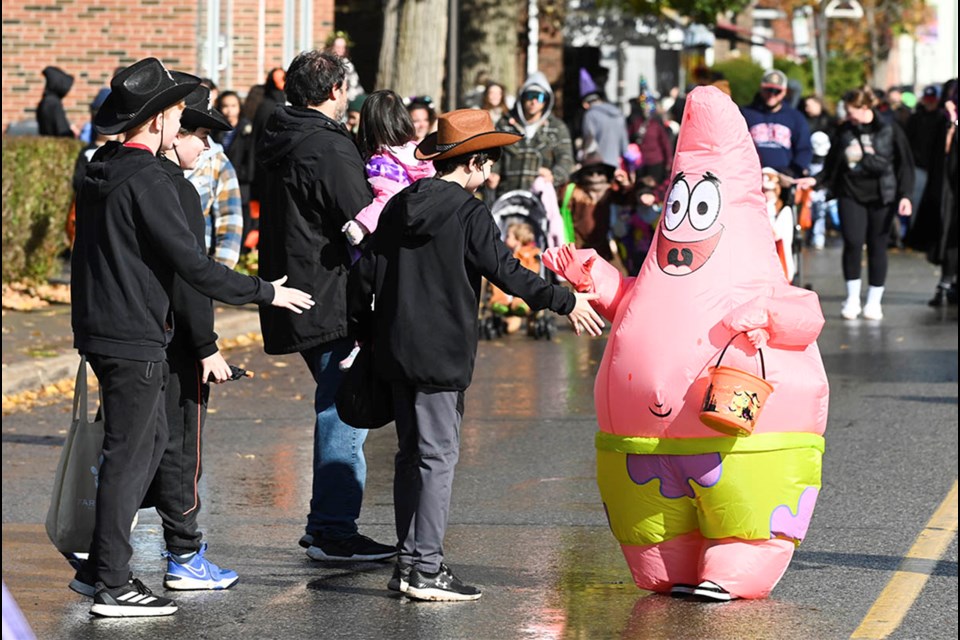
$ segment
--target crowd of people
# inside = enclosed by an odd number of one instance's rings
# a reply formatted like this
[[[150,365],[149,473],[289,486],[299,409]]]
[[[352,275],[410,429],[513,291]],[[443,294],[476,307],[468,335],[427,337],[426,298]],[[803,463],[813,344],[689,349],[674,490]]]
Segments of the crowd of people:
[[[71,283],[75,345],[90,362],[102,385],[106,424],[94,538],[88,557],[71,558],[78,569],[70,588],[93,599],[92,613],[105,616],[149,616],[175,613],[174,601],[154,594],[130,574],[130,524],[138,507],[156,507],[164,523],[167,589],[222,589],[237,581],[237,574],[210,562],[198,527],[200,455],[182,443],[201,439],[209,382],[224,382],[232,373],[216,348],[210,298],[234,304],[257,302],[267,354],[299,353],[315,383],[312,494],[301,545],[311,559],[327,562],[396,559],[389,588],[422,600],[474,600],[482,593],[456,576],[445,561],[442,545],[458,453],[464,393],[473,375],[482,277],[495,285],[502,314],[550,309],[568,317],[576,333],[599,334],[603,323],[590,304],[597,294],[576,292],[538,277],[535,229],[515,224],[499,230],[488,207],[518,191],[532,193],[544,212],[543,248],[591,249],[626,276],[640,272],[672,181],[672,165],[684,100],[673,92],[660,100],[644,81],[626,117],[586,69],[579,70],[580,136],[557,114],[554,88],[543,73],[531,73],[512,100],[501,83],[480,77],[464,109],[439,114],[430,96],[403,97],[387,89],[366,94],[347,55],[348,37],[336,33],[326,50],[301,53],[286,70],[276,67],[246,98],[194,76],[169,70],[152,57],[120,70],[91,104],[90,146],[78,158],[74,180],[77,196]],[[811,192],[810,246],[823,248],[829,220],[843,237],[843,275],[848,287],[842,317],[880,319],[890,237],[925,249],[944,272],[931,305],[956,304],[956,82],[925,90],[916,110],[865,88],[852,88],[841,101],[842,119],[831,117],[819,97],[805,97],[802,112],[791,106],[784,72],[766,72],[753,102],[740,109],[765,171],[772,232],[789,214],[781,255],[788,280],[793,204],[803,190]],[[335,394],[363,343],[374,343],[376,370],[391,386],[399,443],[395,474],[396,542],[386,545],[358,530],[366,473],[363,445],[367,432],[345,424],[336,411]],[[47,68],[48,87],[37,113],[44,135],[81,135],[66,119],[61,102],[73,80],[60,69]],[[259,251],[259,278],[233,272],[244,252]],[[861,257],[867,245],[869,288],[861,305]],[[419,319],[423,308],[435,313],[428,328]]]

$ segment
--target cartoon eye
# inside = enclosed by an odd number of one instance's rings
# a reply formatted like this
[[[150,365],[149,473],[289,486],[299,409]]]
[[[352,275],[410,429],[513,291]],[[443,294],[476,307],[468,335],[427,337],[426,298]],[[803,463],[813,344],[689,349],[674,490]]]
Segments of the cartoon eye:
[[[671,231],[675,229],[679,226],[687,212],[690,199],[690,190],[688,185],[683,178],[679,178],[675,182],[669,194],[664,208],[663,221],[665,228]]]
[[[719,189],[715,179],[705,178],[695,185],[690,200],[690,215],[691,225],[700,232],[709,228],[716,220],[719,214],[721,201]]]

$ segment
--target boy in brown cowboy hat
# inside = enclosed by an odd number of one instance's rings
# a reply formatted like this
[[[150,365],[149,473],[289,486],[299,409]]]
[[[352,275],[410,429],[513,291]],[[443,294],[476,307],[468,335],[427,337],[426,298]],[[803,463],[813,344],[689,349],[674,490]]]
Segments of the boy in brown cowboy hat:
[[[103,134],[123,134],[123,142],[109,142],[92,158],[78,196],[76,238],[72,259],[72,320],[75,347],[86,356],[100,382],[105,431],[98,487],[95,527],[88,560],[79,570],[70,587],[93,598],[92,614],[111,617],[171,615],[177,608],[173,600],[155,595],[130,573],[130,525],[152,480],[168,438],[163,395],[168,376],[165,350],[174,332],[168,297],[175,274],[205,295],[233,304],[254,302],[282,307],[297,312],[313,304],[308,294],[281,286],[285,278],[272,283],[236,273],[210,259],[190,232],[173,183],[155,154],[170,148],[179,130],[185,97],[199,84],[199,79],[185,74],[177,79],[155,58],[146,58],[118,73],[111,82],[111,93],[96,116],[94,124]]]
[[[471,382],[477,346],[477,314],[482,276],[506,291],[523,298],[534,309],[548,308],[568,316],[577,333],[600,334],[602,323],[584,295],[548,283],[521,265],[503,243],[488,208],[473,195],[486,179],[503,146],[516,142],[522,136],[496,131],[488,113],[482,110],[457,110],[439,117],[438,131],[426,137],[416,151],[418,159],[433,160],[438,176],[421,179],[394,196],[383,211],[369,251],[351,272],[351,319],[361,335],[374,340],[376,373],[392,384],[399,448],[395,464],[394,497],[399,550],[397,566],[387,587],[418,600],[462,601],[479,599],[481,590],[460,581],[445,563],[442,544],[447,523],[454,470],[459,454],[459,432],[463,411],[463,393]],[[371,317],[371,300],[375,295],[376,305]],[[424,310],[430,310],[430,320],[424,321]]]

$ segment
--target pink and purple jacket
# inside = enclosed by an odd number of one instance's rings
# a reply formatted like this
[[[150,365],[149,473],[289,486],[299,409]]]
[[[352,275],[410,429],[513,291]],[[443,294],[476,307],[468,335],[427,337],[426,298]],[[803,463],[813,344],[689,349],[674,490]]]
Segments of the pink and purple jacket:
[[[436,175],[432,162],[417,160],[414,155],[416,144],[413,140],[400,147],[383,147],[366,162],[366,172],[368,181],[373,189],[375,198],[370,204],[359,212],[355,218],[370,234],[376,230],[380,216],[386,204],[392,196],[419,179]]]

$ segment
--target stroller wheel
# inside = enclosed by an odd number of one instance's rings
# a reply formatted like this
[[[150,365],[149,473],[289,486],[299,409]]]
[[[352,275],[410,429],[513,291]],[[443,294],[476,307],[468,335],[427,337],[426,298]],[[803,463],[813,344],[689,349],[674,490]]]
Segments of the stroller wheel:
[[[493,316],[491,319],[490,329],[491,327],[491,338],[495,339],[501,337],[503,334],[503,319],[499,316]]]
[[[552,318],[548,318],[545,322],[545,326],[544,333],[547,340],[550,341],[555,337],[556,333],[556,326]]]
[[[491,340],[493,331],[491,326],[493,321],[491,317],[485,317],[480,320],[479,330],[480,338],[486,340]]]

